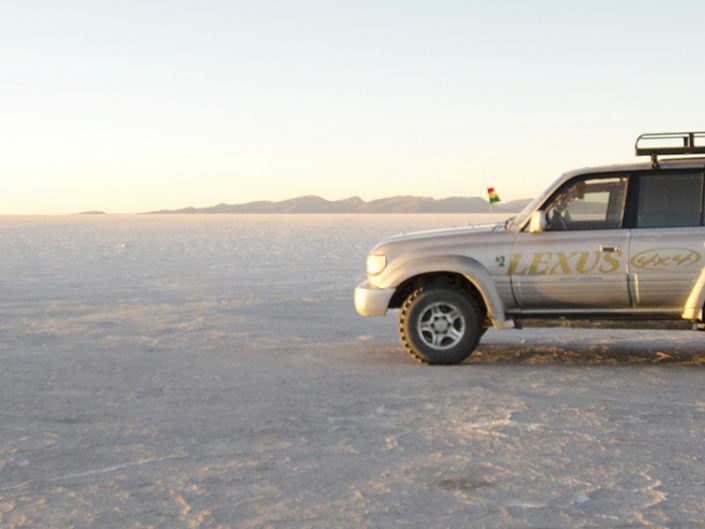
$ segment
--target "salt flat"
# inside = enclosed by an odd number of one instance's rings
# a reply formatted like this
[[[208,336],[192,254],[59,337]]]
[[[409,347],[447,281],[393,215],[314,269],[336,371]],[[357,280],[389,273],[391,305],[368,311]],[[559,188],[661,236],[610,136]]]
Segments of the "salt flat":
[[[705,527],[705,354],[702,334],[686,332],[553,330],[489,331],[475,356],[459,367],[423,367],[406,356],[396,338],[394,318],[362,319],[353,312],[351,291],[363,275],[365,253],[382,236],[418,229],[461,224],[480,219],[465,215],[4,217],[0,219],[0,528],[275,528],[480,527],[497,528],[628,527]]]

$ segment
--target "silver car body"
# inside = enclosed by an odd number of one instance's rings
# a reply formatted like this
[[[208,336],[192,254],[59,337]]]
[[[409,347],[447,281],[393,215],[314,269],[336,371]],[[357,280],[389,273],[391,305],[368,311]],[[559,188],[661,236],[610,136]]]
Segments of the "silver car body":
[[[405,284],[427,274],[447,273],[462,276],[476,289],[484,303],[489,322],[497,329],[513,328],[516,320],[552,314],[614,317],[625,316],[650,316],[696,321],[702,319],[702,309],[705,302],[705,226],[628,229],[627,228],[532,232],[529,227],[533,212],[542,210],[555,193],[577,177],[648,172],[654,168],[648,163],[582,169],[564,174],[515,218],[505,224],[445,229],[399,235],[380,242],[369,254],[386,263],[381,271],[374,270],[355,290],[355,308],[362,316],[382,316],[391,308],[399,307],[394,297]],[[705,166],[703,159],[684,159],[660,162],[659,171],[690,169],[702,172]]]

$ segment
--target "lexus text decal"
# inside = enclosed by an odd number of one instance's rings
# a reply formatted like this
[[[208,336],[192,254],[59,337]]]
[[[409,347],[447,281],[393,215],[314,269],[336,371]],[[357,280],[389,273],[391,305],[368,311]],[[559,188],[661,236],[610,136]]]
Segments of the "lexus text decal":
[[[598,250],[596,251],[554,252],[538,252],[531,254],[516,253],[512,255],[512,261],[510,267],[510,274],[517,275],[571,275],[594,274],[606,274],[618,271],[621,264],[621,252],[608,253]]]

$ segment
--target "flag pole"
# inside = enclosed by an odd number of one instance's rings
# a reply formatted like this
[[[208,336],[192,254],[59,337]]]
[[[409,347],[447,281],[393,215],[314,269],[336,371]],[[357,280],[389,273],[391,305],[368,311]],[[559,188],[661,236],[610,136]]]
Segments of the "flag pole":
[[[489,191],[489,187],[487,186],[486,173],[485,165],[483,162],[482,167],[482,175],[484,187]],[[490,197],[488,204],[489,206],[489,210],[491,218],[491,222],[494,222],[494,218],[493,203]]]
[[[484,163],[482,167],[483,176],[483,180],[487,190],[490,214],[491,222],[495,223],[495,218],[494,213],[493,204],[500,201],[500,197],[496,192],[494,187],[488,187],[486,186],[487,182],[486,181]]]

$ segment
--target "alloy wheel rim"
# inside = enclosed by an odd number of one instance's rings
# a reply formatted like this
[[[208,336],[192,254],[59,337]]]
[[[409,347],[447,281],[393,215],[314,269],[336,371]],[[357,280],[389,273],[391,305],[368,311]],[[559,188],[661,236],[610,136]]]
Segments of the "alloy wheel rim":
[[[438,302],[430,305],[423,310],[418,321],[417,328],[418,334],[425,345],[438,350],[442,350],[449,349],[457,345],[462,339],[465,333],[466,328],[465,319],[459,309],[453,305],[446,302]]]

